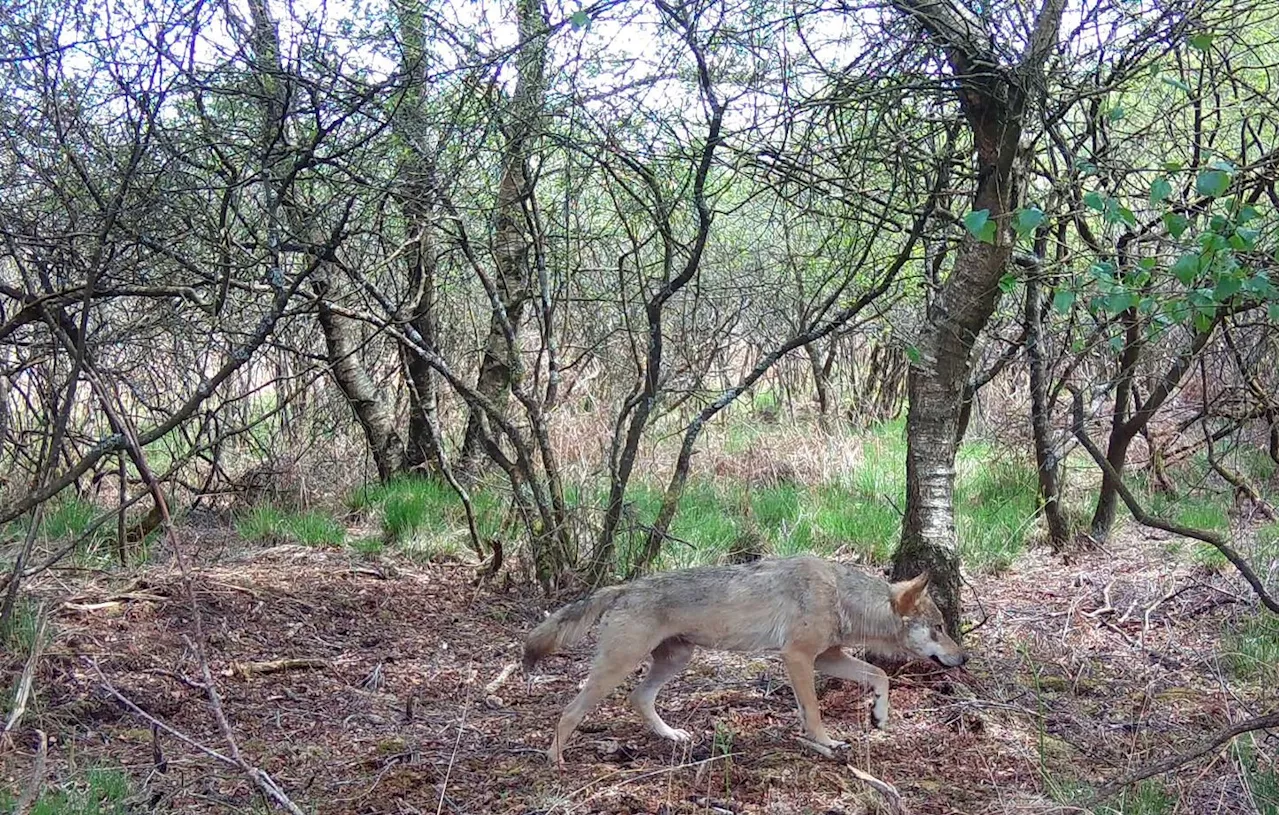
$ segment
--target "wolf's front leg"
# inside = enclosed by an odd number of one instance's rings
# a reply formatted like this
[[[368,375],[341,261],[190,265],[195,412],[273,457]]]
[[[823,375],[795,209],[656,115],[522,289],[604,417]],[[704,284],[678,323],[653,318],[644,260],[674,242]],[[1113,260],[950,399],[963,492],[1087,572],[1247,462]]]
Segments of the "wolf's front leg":
[[[879,729],[887,728],[889,709],[889,684],[887,675],[880,668],[849,656],[838,645],[820,654],[815,660],[815,668],[822,673],[855,682],[873,690],[874,698],[871,713],[872,724]]]
[[[784,651],[782,655],[799,709],[804,729],[807,736],[819,745],[832,749],[844,748],[848,743],[832,739],[828,736],[822,723],[816,693],[814,679],[814,659],[811,655],[794,651]]]

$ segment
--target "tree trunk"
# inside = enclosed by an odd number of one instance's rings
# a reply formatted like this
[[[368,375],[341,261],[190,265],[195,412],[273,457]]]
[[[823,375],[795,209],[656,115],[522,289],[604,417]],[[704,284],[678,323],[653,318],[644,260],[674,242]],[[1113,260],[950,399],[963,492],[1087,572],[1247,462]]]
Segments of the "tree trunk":
[[[1051,549],[1056,552],[1061,551],[1069,541],[1070,529],[1062,510],[1060,499],[1059,463],[1052,435],[1052,426],[1048,396],[1048,382],[1045,367],[1043,337],[1043,311],[1045,299],[1042,293],[1040,271],[1036,269],[1027,276],[1024,318],[1027,333],[1026,346],[1032,407],[1031,418],[1033,441],[1038,477],[1038,504],[1047,524]]]
[[[1114,524],[1120,499],[1119,486],[1112,473],[1118,478],[1123,477],[1128,450],[1133,440],[1176,389],[1209,340],[1221,319],[1221,313],[1205,331],[1197,331],[1187,349],[1173,361],[1147,397],[1129,414],[1126,406],[1132,397],[1134,372],[1145,346],[1136,313],[1131,311],[1121,362],[1121,371],[1115,391],[1111,426],[1105,458],[1111,471],[1104,469],[1103,478],[1090,526],[1092,536],[1099,542],[1106,541]]]
[[[830,379],[830,367],[823,364],[823,355],[815,342],[804,346],[809,361],[818,400],[819,418],[820,426],[824,432],[830,432],[832,428],[831,420],[833,405],[833,397]]]
[[[994,309],[1000,277],[1009,254],[1009,246],[992,246],[969,238],[957,257],[954,271],[930,310],[928,323],[935,328],[922,338],[924,364],[913,364],[908,372],[907,465],[907,496],[902,538],[894,558],[893,579],[902,581],[928,570],[934,595],[952,636],[959,634],[961,586],[953,503],[956,448],[961,415],[961,399],[970,374],[970,353],[978,333]]]
[[[1011,253],[1009,224],[1014,204],[1013,177],[1028,89],[1043,87],[1038,78],[1045,59],[1055,43],[1065,0],[1046,0],[1036,19],[1030,41],[1017,69],[992,70],[1001,60],[991,49],[987,33],[975,31],[972,22],[954,13],[950,6],[919,0],[893,0],[897,9],[917,20],[944,49],[955,76],[959,78],[957,94],[972,134],[979,179],[972,206],[974,212],[985,210],[997,229],[988,243],[966,232],[952,271],[928,307],[926,325],[918,344],[921,362],[912,365],[908,377],[907,505],[900,545],[894,557],[894,579],[909,578],[927,569],[949,633],[958,637],[960,622],[960,579],[953,502],[955,456],[961,421],[961,402],[969,380],[971,351],[978,335],[992,314],[1000,291],[998,284]]]
[[[404,470],[405,457],[403,443],[396,430],[395,416],[381,397],[380,390],[370,377],[359,360],[360,337],[358,324],[346,319],[335,313],[322,294],[319,305],[319,321],[325,338],[329,361],[335,381],[353,409],[367,440],[380,480],[385,481]]]
[[[287,76],[281,61],[281,49],[277,27],[271,17],[266,0],[250,0],[252,51],[261,91],[259,123],[263,153],[264,203],[267,215],[273,286],[283,282],[284,257],[281,230],[287,229],[291,242],[307,243],[312,217],[296,199],[283,195],[284,178],[290,173],[292,147],[287,104],[290,97]],[[384,481],[404,468],[404,445],[396,430],[393,412],[364,368],[358,355],[360,344],[358,326],[335,313],[327,299],[333,265],[321,259],[318,263],[322,273],[315,284],[319,302],[318,315],[326,345],[326,356],[336,383],[351,405],[368,442],[380,479]]]
[[[396,195],[404,218],[408,242],[404,257],[410,304],[404,318],[433,352],[437,343],[435,288],[436,257],[435,218],[437,201],[435,145],[423,116],[427,81],[426,25],[423,4],[417,0],[396,0],[395,9],[402,48],[402,74],[406,77],[403,96],[393,115],[392,128],[398,142],[400,187]],[[422,355],[403,345],[400,350],[409,395],[409,422],[404,464],[407,469],[433,470],[440,459],[434,419],[437,402],[436,382],[431,367]]]
[[[492,247],[496,274],[491,299],[492,313],[475,390],[491,403],[500,407],[508,401],[512,383],[513,357],[520,353],[518,336],[527,305],[533,294],[529,257],[536,239],[530,228],[534,189],[528,168],[533,146],[540,130],[545,91],[546,24],[540,0],[517,0],[518,27],[522,47],[517,58],[518,82],[503,116],[502,130],[505,142],[495,211]],[[463,445],[459,453],[459,467],[463,473],[473,474],[479,469],[484,446],[485,422],[474,407],[469,414]]]

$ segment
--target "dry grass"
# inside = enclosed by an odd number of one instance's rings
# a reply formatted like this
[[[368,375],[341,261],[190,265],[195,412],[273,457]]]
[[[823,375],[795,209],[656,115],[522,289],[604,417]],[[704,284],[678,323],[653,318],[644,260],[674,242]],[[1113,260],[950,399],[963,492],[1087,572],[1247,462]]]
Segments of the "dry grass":
[[[530,682],[517,672],[495,686],[545,604],[515,589],[471,586],[463,566],[372,563],[334,551],[284,545],[199,568],[196,588],[220,690],[242,748],[306,808],[319,813],[457,812],[462,813],[602,812],[867,813],[882,811],[883,800],[840,765],[815,756],[797,745],[792,699],[776,659],[702,653],[659,701],[670,722],[700,735],[690,748],[676,748],[647,734],[619,691],[589,718],[559,775],[542,757],[554,719],[585,673],[585,649],[549,659]],[[947,673],[919,665],[903,666],[894,678],[892,731],[868,733],[863,692],[833,681],[823,691],[824,715],[832,729],[853,737],[852,763],[896,787],[909,813],[1068,813],[1079,783],[1109,778],[1193,743],[1226,722],[1274,708],[1275,684],[1240,681],[1223,655],[1222,629],[1250,612],[1250,599],[1230,577],[1192,565],[1172,565],[1159,541],[1127,532],[1111,550],[1061,561],[1039,552],[1023,557],[1006,576],[975,576],[969,604],[986,619],[971,635],[971,670]],[[100,575],[71,586],[49,577],[32,588],[59,604],[36,680],[37,698],[3,775],[18,790],[34,759],[36,727],[50,734],[48,784],[74,783],[88,767],[123,767],[133,780],[134,797],[163,811],[213,813],[261,808],[247,782],[149,729],[105,695],[88,663],[145,709],[211,746],[219,741],[182,636],[191,634],[189,615],[174,569],[156,565],[129,579]],[[1253,813],[1237,753],[1227,749],[1158,781],[1177,807],[1152,812]],[[1274,773],[1274,740],[1260,739],[1256,752]],[[264,671],[252,665],[295,659],[294,669]],[[13,653],[0,663],[9,672],[23,659]]]

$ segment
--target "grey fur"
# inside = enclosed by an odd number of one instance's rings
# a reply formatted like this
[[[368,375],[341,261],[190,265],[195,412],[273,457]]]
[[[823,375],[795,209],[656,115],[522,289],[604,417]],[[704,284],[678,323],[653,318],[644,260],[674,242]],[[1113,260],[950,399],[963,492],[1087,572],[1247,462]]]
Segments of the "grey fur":
[[[813,682],[814,669],[864,684],[874,689],[873,722],[882,727],[888,717],[888,681],[883,671],[842,652],[842,646],[858,647],[889,655],[927,656],[947,665],[963,664],[965,653],[941,630],[942,616],[926,592],[927,576],[892,584],[844,564],[803,556],[783,559],[765,559],[742,565],[698,568],[654,574],[625,585],[605,588],[556,612],[531,633],[525,647],[526,671],[544,656],[575,643],[599,620],[602,625],[596,655],[586,685],[563,713],[548,755],[559,763],[564,742],[588,712],[650,653],[655,661],[647,679],[632,693],[632,704],[657,734],[680,742],[690,739],[689,733],[668,727],[656,713],[653,701],[661,685],[683,670],[695,646],[728,651],[780,651],[795,692],[807,735],[827,747],[841,745],[828,738],[821,724]]]

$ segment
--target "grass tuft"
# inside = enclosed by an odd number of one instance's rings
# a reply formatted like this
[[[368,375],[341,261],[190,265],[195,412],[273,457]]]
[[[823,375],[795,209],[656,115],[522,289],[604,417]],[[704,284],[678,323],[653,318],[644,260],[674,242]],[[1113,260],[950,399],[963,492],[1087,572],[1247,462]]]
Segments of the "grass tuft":
[[[298,543],[308,545],[341,545],[346,537],[346,531],[340,523],[328,515],[313,511],[298,513],[287,512],[270,505],[255,507],[237,521],[237,531],[245,540],[269,543]]]

